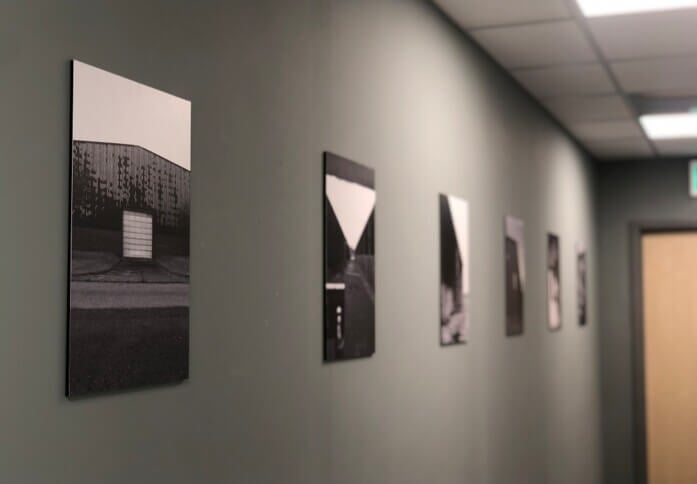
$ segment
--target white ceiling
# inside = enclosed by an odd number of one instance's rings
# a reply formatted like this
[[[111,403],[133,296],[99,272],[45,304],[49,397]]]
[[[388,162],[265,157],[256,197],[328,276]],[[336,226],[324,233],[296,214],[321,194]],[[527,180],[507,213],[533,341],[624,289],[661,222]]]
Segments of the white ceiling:
[[[564,97],[571,99],[578,96],[607,95],[616,93],[610,77],[602,65],[595,63],[589,64],[563,65],[536,69],[522,69],[513,71],[513,76],[534,95],[541,100],[549,100]]]
[[[636,95],[697,96],[697,8],[585,19],[574,0],[435,0],[435,2],[565,126],[574,137],[599,159],[644,158],[658,156],[697,156],[697,140],[686,140],[650,142],[638,122],[638,114],[629,98]]]
[[[596,58],[591,46],[583,34],[573,21],[554,21],[549,22],[501,27],[495,27],[471,31],[472,37],[494,57],[503,66],[510,69],[587,62],[593,62]]]
[[[668,57],[649,59],[640,59],[628,61],[612,62],[611,68],[621,86],[628,92],[633,93],[666,94],[674,93],[678,95],[697,95],[697,55],[688,57]]]

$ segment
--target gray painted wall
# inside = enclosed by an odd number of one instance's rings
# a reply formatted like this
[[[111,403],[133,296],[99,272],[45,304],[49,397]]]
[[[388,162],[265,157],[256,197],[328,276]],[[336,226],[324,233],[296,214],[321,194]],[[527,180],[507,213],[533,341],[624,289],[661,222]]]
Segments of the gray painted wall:
[[[688,197],[688,164],[685,159],[601,164],[598,177],[598,224],[600,256],[599,288],[600,292],[603,406],[605,453],[605,482],[615,484],[634,483],[633,439],[631,309],[630,248],[630,224],[634,222],[667,222],[684,221],[697,222],[697,201]]]
[[[317,484],[592,483],[601,481],[600,377],[595,265],[591,264],[590,326],[583,329],[575,325],[574,242],[586,241],[592,262],[596,259],[592,165],[551,120],[427,2],[401,0],[187,1],[4,0],[0,5],[0,220],[4,221],[0,244],[0,381],[4,389],[0,404],[0,482],[32,483],[310,483]],[[64,398],[69,150],[69,60],[73,57],[193,101],[191,380],[181,385],[71,402]],[[378,195],[377,236],[377,354],[370,360],[322,365],[322,188],[321,152],[326,149],[375,167]],[[473,331],[470,345],[442,350],[438,345],[438,195],[441,191],[465,197],[471,205]],[[524,337],[504,338],[503,216],[509,212],[526,220],[528,279]],[[550,229],[561,235],[564,329],[550,334],[545,323],[545,234]]]

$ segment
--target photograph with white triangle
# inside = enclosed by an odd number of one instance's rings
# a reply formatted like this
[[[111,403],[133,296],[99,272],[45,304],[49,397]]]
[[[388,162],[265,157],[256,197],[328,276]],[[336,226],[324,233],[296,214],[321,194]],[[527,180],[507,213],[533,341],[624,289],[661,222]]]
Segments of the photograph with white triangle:
[[[376,196],[373,169],[330,153],[325,153],[324,239],[325,253],[325,280],[324,361],[332,361],[372,356],[375,350],[375,234],[374,223]]]

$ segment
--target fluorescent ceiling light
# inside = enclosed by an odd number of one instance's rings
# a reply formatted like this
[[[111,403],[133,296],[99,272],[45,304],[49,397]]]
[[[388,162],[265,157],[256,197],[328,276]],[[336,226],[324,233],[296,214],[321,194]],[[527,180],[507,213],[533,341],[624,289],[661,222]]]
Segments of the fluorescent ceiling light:
[[[680,9],[697,7],[697,0],[577,0],[581,9],[586,17],[592,17],[616,15],[637,13]]]
[[[697,138],[697,114],[691,113],[678,113],[676,114],[654,114],[641,116],[640,121],[648,137],[655,140]]]

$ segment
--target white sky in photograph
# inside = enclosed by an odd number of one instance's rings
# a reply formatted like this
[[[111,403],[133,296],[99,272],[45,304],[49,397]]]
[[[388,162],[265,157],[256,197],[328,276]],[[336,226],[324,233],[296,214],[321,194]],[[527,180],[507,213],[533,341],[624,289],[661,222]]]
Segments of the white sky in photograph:
[[[452,196],[448,196],[448,202],[454,228],[460,256],[462,263],[462,290],[463,294],[469,294],[469,222],[468,203],[462,199]]]
[[[73,97],[73,140],[129,144],[140,146],[188,170],[191,169],[191,102],[80,62],[74,60]]]
[[[375,207],[376,197],[375,191],[362,185],[344,180],[332,175],[326,175],[326,193],[334,211],[349,247],[355,251]]]

